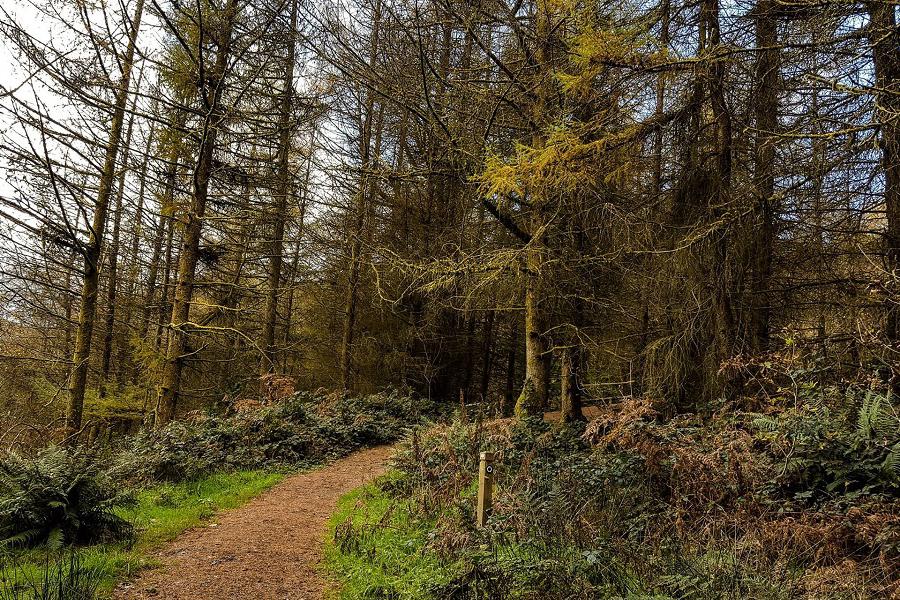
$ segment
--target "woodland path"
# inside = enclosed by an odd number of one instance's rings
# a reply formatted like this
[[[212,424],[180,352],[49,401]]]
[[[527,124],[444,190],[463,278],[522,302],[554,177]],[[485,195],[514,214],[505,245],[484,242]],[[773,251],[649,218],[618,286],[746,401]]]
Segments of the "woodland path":
[[[386,463],[392,451],[388,445],[360,451],[317,470],[293,476],[241,507],[220,513],[208,524],[186,532],[157,552],[156,557],[162,564],[160,568],[144,571],[134,580],[119,586],[113,598],[121,600],[324,600],[328,584],[320,569],[327,521],[342,495],[370,481],[386,470]]]

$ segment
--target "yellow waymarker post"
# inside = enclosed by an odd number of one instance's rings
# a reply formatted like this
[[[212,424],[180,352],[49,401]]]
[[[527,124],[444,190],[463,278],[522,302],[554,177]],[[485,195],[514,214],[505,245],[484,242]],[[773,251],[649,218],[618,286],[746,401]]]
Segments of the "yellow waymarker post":
[[[491,452],[482,452],[480,456],[479,479],[479,483],[477,503],[477,527],[484,527],[491,510],[494,469],[494,454]]]

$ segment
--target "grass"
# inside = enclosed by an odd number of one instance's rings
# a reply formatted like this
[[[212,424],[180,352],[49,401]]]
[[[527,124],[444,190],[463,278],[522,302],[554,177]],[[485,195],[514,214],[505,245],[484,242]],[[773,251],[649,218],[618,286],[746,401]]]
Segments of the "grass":
[[[335,600],[422,600],[447,596],[456,590],[460,593],[449,597],[508,598],[560,598],[561,586],[552,596],[545,594],[547,587],[565,581],[587,591],[577,598],[596,597],[636,600],[686,598],[731,598],[738,597],[780,599],[792,596],[779,584],[744,569],[734,554],[710,549],[695,555],[685,549],[668,564],[657,564],[664,571],[645,580],[646,574],[632,572],[604,548],[586,552],[573,546],[496,540],[492,549],[477,544],[468,548],[455,560],[441,561],[431,545],[436,520],[421,518],[407,499],[393,497],[382,490],[376,483],[353,491],[343,497],[330,521],[330,537],[326,545],[326,569],[339,580],[339,588],[332,593]],[[751,589],[758,595],[728,594],[739,582],[741,589]],[[471,580],[475,570],[480,581]]]
[[[156,485],[137,492],[135,506],[119,512],[136,525],[136,538],[127,542],[111,543],[82,548],[77,551],[81,566],[96,576],[101,594],[108,594],[119,581],[134,575],[138,571],[154,564],[150,555],[153,550],[188,529],[208,522],[217,511],[238,507],[281,481],[284,474],[258,470],[215,474],[192,482]],[[34,549],[14,553],[6,557],[6,566],[0,565],[0,580],[6,580],[5,587],[28,581],[39,581],[47,563],[46,550]]]
[[[398,600],[420,600],[431,597],[429,590],[450,580],[455,572],[454,565],[442,565],[433,554],[421,551],[436,523],[432,520],[423,519],[414,512],[407,503],[393,499],[380,489],[377,482],[353,491],[343,496],[329,522],[329,537],[325,548],[326,569],[339,579],[339,589],[335,591],[334,597],[343,600],[390,598]]]
[[[138,503],[135,508],[123,511],[123,516],[132,521],[139,531],[134,549],[153,547],[175,538],[179,534],[189,528],[209,520],[217,511],[238,507],[283,480],[283,474],[264,471],[240,471],[235,473],[214,474],[193,482],[160,485],[149,488],[138,493]]]

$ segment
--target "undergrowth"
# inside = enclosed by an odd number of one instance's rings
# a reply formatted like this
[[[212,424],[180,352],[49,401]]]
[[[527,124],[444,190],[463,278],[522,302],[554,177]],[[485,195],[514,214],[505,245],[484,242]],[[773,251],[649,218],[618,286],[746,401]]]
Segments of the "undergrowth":
[[[55,550],[66,544],[83,544],[127,538],[133,533],[131,524],[116,513],[116,509],[131,503],[133,498],[121,491],[94,452],[81,450],[69,451],[60,447],[49,447],[28,458],[15,454],[0,457],[0,546],[29,546],[44,544]]]
[[[427,402],[393,392],[356,396],[340,394],[327,395],[299,392],[276,403],[224,416],[198,414],[187,420],[176,421],[159,431],[148,431],[131,438],[118,455],[117,462],[122,475],[133,481],[177,481],[188,480],[210,472],[233,469],[303,467],[344,456],[359,448],[393,442],[403,436],[410,426],[432,412]]]
[[[834,387],[783,400],[777,398],[747,407],[723,404],[707,414],[682,414],[666,419],[650,400],[627,398],[603,408],[587,426],[561,428],[537,420],[442,424],[410,436],[395,459],[396,470],[373,488],[346,499],[334,524],[332,565],[346,583],[345,598],[562,599],[843,599],[896,598],[900,593],[900,472],[896,469],[900,427],[895,407],[886,396]],[[473,526],[478,455],[488,449],[496,454],[495,508],[485,530]]]

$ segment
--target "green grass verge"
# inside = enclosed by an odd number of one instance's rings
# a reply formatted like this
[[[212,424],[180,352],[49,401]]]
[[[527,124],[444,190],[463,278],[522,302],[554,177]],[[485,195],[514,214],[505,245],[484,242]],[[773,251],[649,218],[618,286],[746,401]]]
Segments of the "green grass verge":
[[[99,581],[101,593],[108,594],[120,580],[131,576],[141,569],[154,564],[149,554],[155,549],[190,528],[207,522],[220,510],[238,507],[282,480],[285,475],[268,471],[243,471],[211,475],[192,482],[156,485],[137,492],[136,505],[120,511],[121,515],[135,524],[136,534],[133,542],[102,544],[77,550],[83,567],[92,572]],[[22,581],[38,581],[47,559],[45,550],[35,549],[15,552],[6,557],[5,567],[0,568],[0,579],[7,581],[5,588]]]
[[[431,597],[429,590],[450,580],[455,572],[454,565],[442,565],[433,554],[421,551],[436,523],[416,515],[406,501],[393,499],[380,489],[376,483],[355,490],[342,497],[335,512],[330,519],[325,551],[325,567],[338,585],[332,596],[341,600],[356,600],[382,598],[401,600],[421,600]]]

